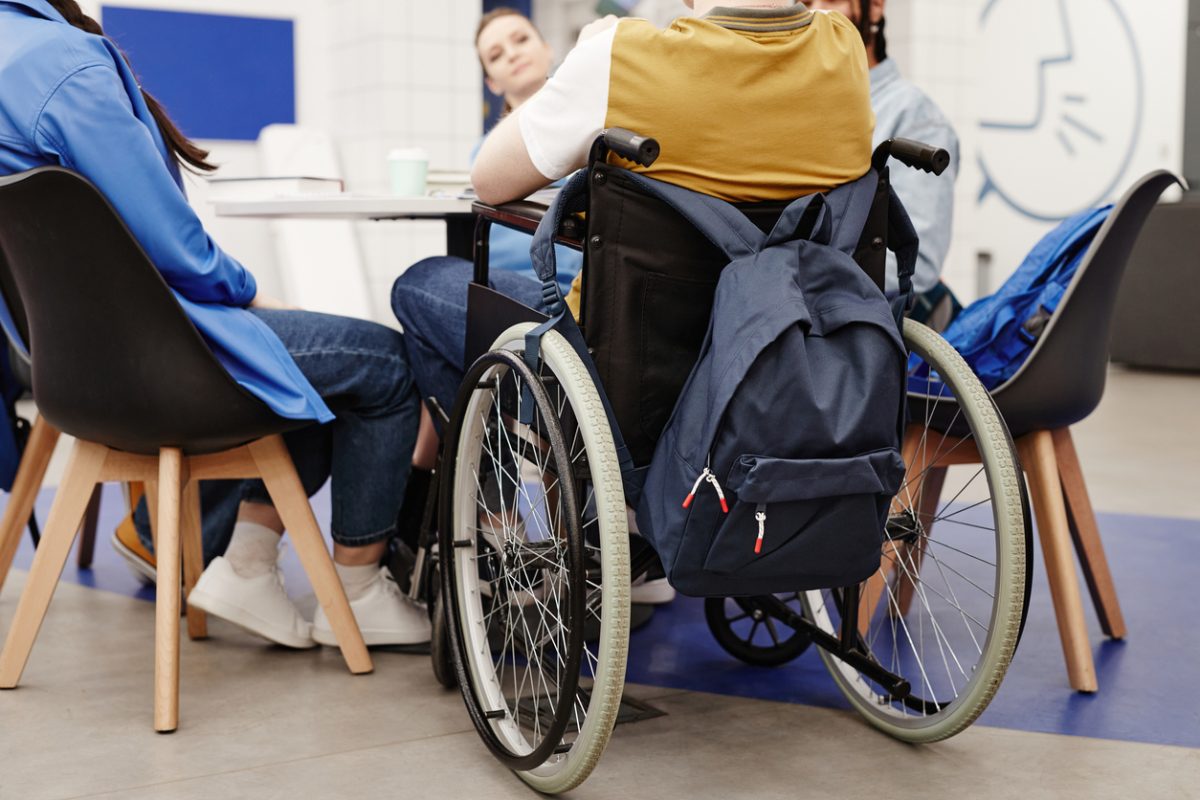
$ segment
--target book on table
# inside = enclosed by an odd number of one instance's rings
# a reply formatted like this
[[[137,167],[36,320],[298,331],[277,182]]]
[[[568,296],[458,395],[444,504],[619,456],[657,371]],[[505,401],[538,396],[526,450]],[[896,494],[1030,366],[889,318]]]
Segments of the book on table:
[[[209,192],[209,202],[243,201],[260,200],[301,195],[334,195],[343,193],[344,185],[342,179],[305,176],[208,178]]]

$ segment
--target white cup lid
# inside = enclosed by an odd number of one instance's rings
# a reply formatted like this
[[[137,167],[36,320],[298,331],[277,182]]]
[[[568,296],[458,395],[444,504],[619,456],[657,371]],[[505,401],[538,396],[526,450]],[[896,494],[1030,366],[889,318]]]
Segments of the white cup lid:
[[[404,148],[397,148],[390,151],[387,156],[388,160],[420,160],[427,161],[429,157],[427,151],[419,147],[408,147]]]

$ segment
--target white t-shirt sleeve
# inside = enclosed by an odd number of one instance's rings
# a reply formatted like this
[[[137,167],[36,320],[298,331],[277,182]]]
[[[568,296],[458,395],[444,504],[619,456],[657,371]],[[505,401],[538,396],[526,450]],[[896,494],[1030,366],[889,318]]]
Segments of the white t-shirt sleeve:
[[[612,48],[618,24],[584,41],[570,52],[558,70],[538,92],[521,106],[517,115],[521,134],[532,163],[547,180],[554,181],[566,176],[584,164],[591,144],[604,126],[607,115]]]

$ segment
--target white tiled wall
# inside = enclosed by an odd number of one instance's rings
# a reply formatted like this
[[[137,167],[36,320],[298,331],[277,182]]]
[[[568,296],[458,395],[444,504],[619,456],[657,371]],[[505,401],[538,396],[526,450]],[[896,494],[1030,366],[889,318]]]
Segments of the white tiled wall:
[[[979,80],[979,62],[972,55],[981,3],[976,0],[894,0],[887,9],[889,54],[900,66],[903,73],[935,100],[960,137],[962,162],[956,188],[956,205],[952,245],[942,275],[966,301],[976,296],[976,254],[979,239],[974,204],[979,191],[974,163],[972,133],[978,123],[980,98],[975,88]]]
[[[328,52],[333,88],[328,99],[332,114],[330,126],[339,139],[348,190],[379,194],[388,191],[386,153],[395,147],[420,146],[430,154],[430,169],[466,171],[470,152],[481,135],[481,77],[472,42],[480,14],[480,0],[439,0],[433,3],[414,0],[325,0]],[[391,284],[400,271],[423,257],[445,253],[444,227],[441,223],[389,222],[359,224],[358,229],[377,320],[391,322],[389,299]]]

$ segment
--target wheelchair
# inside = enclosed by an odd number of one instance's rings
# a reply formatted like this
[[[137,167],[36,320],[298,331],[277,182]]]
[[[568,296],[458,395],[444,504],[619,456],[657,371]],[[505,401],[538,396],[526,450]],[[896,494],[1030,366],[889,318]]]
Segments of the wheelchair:
[[[545,793],[565,792],[586,780],[606,747],[620,707],[629,642],[631,582],[653,566],[657,556],[642,537],[630,533],[626,506],[701,347],[724,257],[666,204],[637,190],[620,160],[651,164],[658,153],[654,140],[612,129],[597,139],[588,161],[586,215],[565,216],[555,241],[585,252],[578,342],[549,329],[534,358],[526,352],[528,335],[548,317],[487,288],[487,240],[492,223],[533,231],[547,209],[533,202],[476,206],[475,273],[469,292],[466,374],[446,423],[438,471],[437,508],[434,669],[443,685],[458,684],[473,723],[488,750],[535,789]],[[840,690],[871,725],[905,742],[930,743],[959,733],[980,715],[995,694],[1019,641],[1030,589],[1028,504],[1013,443],[990,397],[952,347],[925,326],[905,319],[902,337],[911,354],[904,456],[908,471],[881,534],[880,569],[861,585],[762,596],[706,599],[706,620],[723,649],[750,664],[782,665],[814,645]],[[938,173],[945,167],[945,153],[899,139],[880,146],[872,161],[880,186],[854,258],[882,289],[889,232],[888,158]],[[757,226],[768,231],[786,204],[761,203],[741,208]]]

